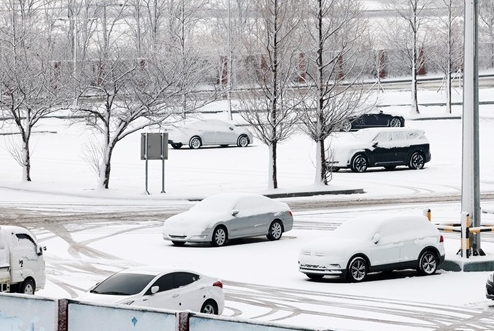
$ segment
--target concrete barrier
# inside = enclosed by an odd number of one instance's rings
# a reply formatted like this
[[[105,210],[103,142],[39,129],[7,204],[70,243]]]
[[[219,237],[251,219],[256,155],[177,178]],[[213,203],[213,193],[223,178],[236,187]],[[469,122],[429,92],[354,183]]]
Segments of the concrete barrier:
[[[29,296],[17,294],[1,294],[0,299],[0,330],[19,331],[57,331],[58,323],[58,306],[55,300],[46,299],[33,296]]]
[[[124,330],[141,331],[216,331],[220,330],[237,331],[324,331],[320,329],[316,329],[285,326],[273,323],[248,320],[241,320],[229,317],[194,313],[187,311],[179,312],[145,308],[103,305],[83,302],[71,299],[62,299],[58,300],[43,298],[31,295],[0,293],[0,331],[120,331]]]

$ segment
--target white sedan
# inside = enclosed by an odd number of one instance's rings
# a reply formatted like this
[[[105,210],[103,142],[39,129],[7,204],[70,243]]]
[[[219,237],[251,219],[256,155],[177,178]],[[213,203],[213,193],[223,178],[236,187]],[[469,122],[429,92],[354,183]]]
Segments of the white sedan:
[[[320,279],[326,275],[334,275],[345,277],[350,281],[355,282],[362,281],[369,272],[415,269],[422,275],[430,275],[435,273],[439,265],[444,261],[445,255],[443,237],[438,230],[424,215],[372,215],[347,221],[340,226],[327,237],[310,243],[301,249],[298,262],[300,271],[312,279]]]
[[[96,285],[78,299],[87,302],[136,306],[175,310],[188,310],[210,314],[221,314],[224,309],[224,300],[223,285],[220,280],[186,270],[172,269],[160,267],[138,267],[124,270],[116,273]]]
[[[245,128],[239,127],[230,122],[226,122],[219,120],[200,120],[181,127],[179,127],[169,132],[168,142],[174,149],[178,149],[185,145],[186,145],[193,149],[197,149],[202,146],[213,145],[217,145],[225,147],[229,145],[235,145],[241,147],[247,147],[248,145],[253,143],[253,136],[251,132]]]
[[[187,242],[204,243],[209,243],[214,246],[223,246],[230,239],[266,235],[269,240],[279,240],[284,232],[291,230],[293,226],[293,215],[288,205],[261,195],[245,193],[220,193],[206,198],[187,211],[168,218],[164,223],[163,230],[163,239],[172,241],[174,245],[181,246]]]

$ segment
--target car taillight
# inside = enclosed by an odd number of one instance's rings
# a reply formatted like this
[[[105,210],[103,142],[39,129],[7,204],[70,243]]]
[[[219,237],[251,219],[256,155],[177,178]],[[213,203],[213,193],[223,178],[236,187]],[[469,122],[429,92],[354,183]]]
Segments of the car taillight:
[[[443,235],[440,235],[440,239],[439,242],[442,243],[444,242],[444,238]]]
[[[291,210],[288,211],[290,215],[291,216],[293,217],[293,214]]]
[[[214,288],[215,287],[218,287],[223,288],[223,283],[221,281],[217,281],[213,283]]]

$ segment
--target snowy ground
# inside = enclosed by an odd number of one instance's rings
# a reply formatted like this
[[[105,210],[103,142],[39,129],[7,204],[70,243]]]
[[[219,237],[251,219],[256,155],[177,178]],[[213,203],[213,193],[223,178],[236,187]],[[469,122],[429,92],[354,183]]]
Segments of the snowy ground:
[[[77,215],[81,213],[122,211],[135,212],[185,209],[192,204],[183,198],[199,198],[221,191],[267,192],[268,149],[257,141],[249,148],[215,148],[171,150],[165,165],[165,194],[161,193],[161,162],[150,161],[149,195],[144,194],[145,173],[144,162],[140,160],[140,134],[134,134],[122,141],[115,150],[109,191],[96,191],[96,178],[82,156],[91,134],[81,126],[68,126],[60,119],[51,119],[41,123],[34,137],[32,183],[21,183],[21,171],[7,151],[13,136],[0,136],[0,206],[20,210],[32,210],[39,215],[74,214],[74,223],[65,225],[66,237],[59,236],[53,221],[33,229],[47,247],[48,287],[38,295],[53,297],[74,297],[113,270],[140,264],[171,264],[190,268],[223,278],[226,284],[227,304],[225,315],[313,327],[376,330],[419,330],[436,329],[440,326],[460,327],[463,320],[487,312],[484,323],[492,323],[490,301],[485,299],[484,288],[487,272],[469,273],[443,272],[433,277],[416,277],[412,274],[400,273],[390,278],[375,278],[361,284],[348,284],[331,277],[321,282],[309,282],[297,269],[298,250],[304,243],[320,237],[345,220],[362,214],[387,211],[421,213],[426,208],[433,209],[433,220],[443,222],[459,222],[460,202],[410,205],[374,206],[328,210],[294,211],[299,225],[279,242],[252,239],[221,248],[212,248],[201,246],[175,247],[161,239],[159,218],[129,222],[102,219],[94,222],[81,222]],[[432,161],[421,171],[399,170],[392,171],[374,170],[359,175],[344,170],[335,174],[329,187],[337,189],[351,187],[363,188],[366,193],[356,196],[332,196],[298,199],[307,201],[368,199],[374,198],[457,195],[461,192],[461,119],[422,120],[428,117],[444,116],[444,109],[440,107],[422,107],[422,115],[410,115],[407,107],[386,107],[385,111],[403,114],[407,120],[407,126],[424,129],[431,143]],[[315,145],[303,135],[296,135],[279,148],[279,191],[313,190]],[[481,192],[494,192],[494,157],[490,151],[494,137],[494,106],[482,106],[480,123],[481,155]],[[385,92],[380,103],[392,105],[409,99],[409,93]],[[454,257],[459,245],[456,234],[446,234],[447,254]],[[421,91],[421,102],[443,100],[437,93]],[[490,256],[494,256],[494,240],[487,235],[483,248]],[[481,100],[493,100],[493,90],[486,90],[481,92]],[[494,201],[482,201],[483,210],[494,209]],[[483,221],[494,223],[492,214],[483,214]],[[271,302],[277,309],[264,307],[262,302]],[[461,108],[454,108],[454,115],[459,116]],[[74,252],[75,243],[84,250]],[[454,96],[461,101],[460,93]],[[241,298],[251,302],[247,305]]]

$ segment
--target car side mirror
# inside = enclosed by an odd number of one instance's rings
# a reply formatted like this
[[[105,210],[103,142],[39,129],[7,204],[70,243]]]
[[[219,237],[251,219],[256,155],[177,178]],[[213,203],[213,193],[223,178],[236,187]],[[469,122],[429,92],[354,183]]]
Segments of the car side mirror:
[[[36,252],[38,256],[39,256],[43,255],[43,251],[46,251],[46,246],[43,246],[37,245],[37,250]]]
[[[373,236],[372,241],[375,243],[373,244],[377,244],[380,241],[381,237],[379,233],[377,233]]]
[[[232,212],[232,216],[236,216],[239,212],[238,210],[233,210]]]
[[[155,285],[157,286],[152,286],[151,289],[151,293],[152,295],[156,294],[159,290],[159,286]]]
[[[374,146],[374,148],[378,146],[378,142],[374,142],[372,145],[373,148]]]

